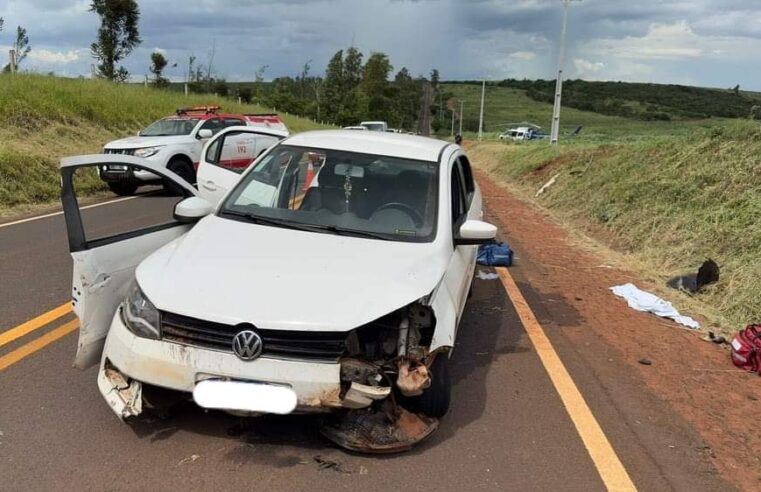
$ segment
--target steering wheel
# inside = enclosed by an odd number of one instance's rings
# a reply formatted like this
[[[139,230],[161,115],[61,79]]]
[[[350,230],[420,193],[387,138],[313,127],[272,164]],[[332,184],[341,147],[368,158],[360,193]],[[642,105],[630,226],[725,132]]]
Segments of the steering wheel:
[[[393,203],[388,203],[381,206],[374,211],[372,215],[374,215],[384,210],[389,209],[395,209],[400,210],[404,212],[412,218],[415,223],[418,227],[422,226],[423,222],[423,218],[419,212],[410,206],[406,204],[398,202],[391,202]]]

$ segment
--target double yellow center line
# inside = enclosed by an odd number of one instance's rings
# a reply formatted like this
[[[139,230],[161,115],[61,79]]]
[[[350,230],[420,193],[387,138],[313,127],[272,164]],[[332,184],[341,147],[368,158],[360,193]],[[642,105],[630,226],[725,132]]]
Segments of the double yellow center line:
[[[77,329],[80,322],[76,319],[69,321],[45,334],[0,357],[0,371],[30,355]],[[72,312],[71,303],[66,303],[0,334],[0,347],[19,339],[47,325]]]

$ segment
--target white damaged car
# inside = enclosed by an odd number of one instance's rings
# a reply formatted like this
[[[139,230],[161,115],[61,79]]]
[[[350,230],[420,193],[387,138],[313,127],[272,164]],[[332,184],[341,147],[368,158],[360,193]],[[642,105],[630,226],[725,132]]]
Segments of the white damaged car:
[[[75,366],[85,368],[100,362],[97,380],[100,391],[119,418],[135,417],[151,404],[146,388],[165,388],[194,399],[198,406],[244,414],[308,412],[331,412],[322,429],[325,435],[347,448],[368,451],[403,449],[429,435],[450,406],[449,358],[474,274],[477,245],[495,239],[496,228],[482,221],[482,200],[467,157],[459,146],[430,138],[375,132],[320,131],[299,134],[281,141],[257,159],[243,174],[219,168],[214,180],[228,191],[221,197],[194,188],[172,172],[143,159],[120,155],[81,156],[62,159],[62,197],[74,266],[73,304],[81,323]],[[100,239],[86,238],[74,187],[74,174],[84,167],[116,164],[152,172],[176,183],[185,193],[167,223]],[[204,149],[204,162],[213,162],[221,146],[212,139]]]

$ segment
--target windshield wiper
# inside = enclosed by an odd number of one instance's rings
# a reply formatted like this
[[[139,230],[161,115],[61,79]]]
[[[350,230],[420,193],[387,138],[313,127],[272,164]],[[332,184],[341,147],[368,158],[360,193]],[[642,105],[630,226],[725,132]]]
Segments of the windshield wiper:
[[[321,229],[335,234],[344,236],[368,238],[374,239],[385,240],[390,240],[387,235],[383,234],[366,231],[352,229],[340,228],[334,225],[329,225],[327,226],[313,226]]]
[[[331,233],[336,235],[367,238],[382,240],[391,240],[388,236],[384,234],[358,230],[341,228],[334,225],[305,224],[283,219],[269,218],[250,213],[242,212],[234,210],[223,210],[221,214],[243,218],[253,223],[310,232]]]
[[[224,210],[220,213],[223,215],[229,215],[246,219],[246,220],[256,224],[265,225],[310,232],[315,232],[316,227],[282,219],[270,218],[260,216],[255,214],[230,210]]]

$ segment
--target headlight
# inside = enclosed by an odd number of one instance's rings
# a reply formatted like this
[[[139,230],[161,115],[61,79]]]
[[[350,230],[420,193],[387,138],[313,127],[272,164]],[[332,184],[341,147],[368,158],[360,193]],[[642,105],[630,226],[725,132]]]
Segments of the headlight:
[[[141,337],[155,339],[160,339],[159,319],[159,315],[158,311],[155,307],[145,296],[135,281],[130,289],[128,296],[122,307],[122,317],[125,324],[130,331],[134,334]]]
[[[162,147],[158,146],[159,147],[152,147],[137,149],[134,152],[134,156],[144,158],[150,157],[156,154]]]

